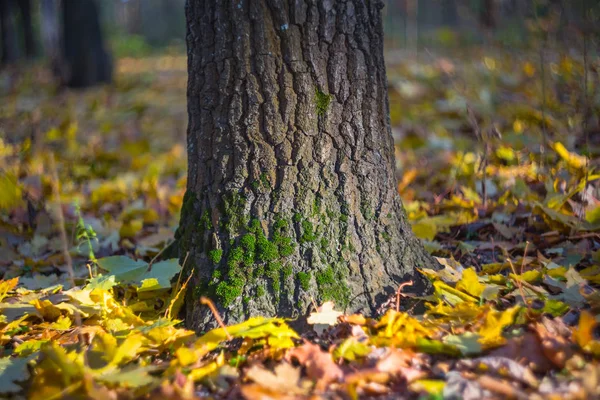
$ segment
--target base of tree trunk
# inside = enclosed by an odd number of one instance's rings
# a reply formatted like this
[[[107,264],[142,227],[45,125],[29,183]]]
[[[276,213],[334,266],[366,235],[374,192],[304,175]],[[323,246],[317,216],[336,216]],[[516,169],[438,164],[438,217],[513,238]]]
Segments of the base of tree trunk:
[[[186,299],[185,320],[188,326],[201,331],[217,325],[209,309],[198,302],[201,295],[213,300],[227,325],[257,315],[303,318],[315,305],[333,299],[338,309],[374,316],[402,283],[412,280],[414,284],[405,291],[424,295],[430,286],[415,268],[435,268],[435,263],[409,229],[398,193],[389,116],[380,1],[284,1],[266,0],[231,2],[191,0],[187,2],[189,76],[188,83],[188,180],[178,233],[182,259],[187,259],[184,274],[192,274]]]

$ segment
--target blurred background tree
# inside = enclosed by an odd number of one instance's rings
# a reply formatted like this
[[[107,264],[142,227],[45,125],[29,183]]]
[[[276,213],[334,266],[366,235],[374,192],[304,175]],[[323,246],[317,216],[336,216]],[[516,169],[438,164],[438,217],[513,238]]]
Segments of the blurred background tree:
[[[600,12],[600,0],[385,0],[384,25],[387,50],[412,51],[417,52],[425,50],[453,51],[479,45],[484,45],[515,49],[536,49],[541,26],[547,40],[569,43],[585,34],[597,35],[598,29],[592,22]],[[66,67],[57,60],[65,62],[67,49],[75,45],[65,33],[77,31],[76,20],[66,20],[66,11],[87,10],[85,20],[92,21],[95,7],[99,15],[100,24],[108,45],[97,45],[104,41],[92,22],[83,38],[78,36],[77,42],[85,39],[96,43],[93,48],[107,47],[115,57],[140,57],[167,49],[183,54],[185,45],[185,0],[0,0],[0,38],[3,65],[13,64],[19,59],[36,56],[40,41],[44,56],[52,61],[53,68],[62,75],[70,68],[96,68],[96,63],[90,62],[88,67],[69,56]],[[104,74],[102,79],[88,79],[89,84],[106,81]],[[98,57],[100,53],[96,50],[89,53],[86,58]],[[85,52],[77,52],[81,58]]]

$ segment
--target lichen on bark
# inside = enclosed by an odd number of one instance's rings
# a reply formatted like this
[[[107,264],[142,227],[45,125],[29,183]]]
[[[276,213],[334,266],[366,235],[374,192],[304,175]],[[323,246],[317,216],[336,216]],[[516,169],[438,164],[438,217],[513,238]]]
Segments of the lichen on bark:
[[[415,271],[415,267],[433,266],[432,261],[409,230],[396,189],[393,144],[390,131],[379,1],[253,0],[222,1],[189,0],[187,4],[189,72],[188,87],[189,122],[188,127],[188,190],[184,203],[178,235],[182,258],[189,253],[185,272],[193,274],[185,308],[187,326],[202,330],[216,325],[210,312],[195,300],[200,294],[213,299],[227,324],[255,315],[303,316],[308,312],[313,301],[332,300],[351,311],[373,314],[387,297],[393,294],[399,283],[413,278],[415,292],[424,292],[428,284]]]

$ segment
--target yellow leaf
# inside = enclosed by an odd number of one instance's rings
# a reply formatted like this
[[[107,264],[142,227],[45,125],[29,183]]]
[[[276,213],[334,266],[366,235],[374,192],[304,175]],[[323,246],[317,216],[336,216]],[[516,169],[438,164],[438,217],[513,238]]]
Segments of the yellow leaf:
[[[379,331],[377,336],[381,338],[388,338],[393,339],[393,344],[400,347],[407,346],[412,346],[416,344],[418,339],[421,338],[430,336],[433,332],[430,328],[426,327],[418,320],[403,312],[398,312],[392,309],[387,312],[375,326]]]
[[[412,391],[421,392],[425,392],[435,397],[436,398],[440,397],[446,384],[444,380],[425,379],[421,379],[413,382],[409,386]]]
[[[64,316],[60,316],[57,320],[57,321],[49,325],[49,329],[52,329],[61,331],[65,331],[70,329],[72,325],[72,322],[70,318]]]
[[[17,285],[18,283],[19,278],[18,277],[8,280],[4,280],[0,281],[0,303],[5,298],[9,291],[13,290]]]
[[[216,360],[205,365],[199,368],[193,369],[188,376],[188,378],[194,381],[198,381],[207,376],[218,370],[224,363],[225,358],[223,353],[220,353]]]
[[[22,191],[19,185],[16,177],[12,174],[5,173],[4,171],[0,171],[0,210],[8,210],[13,208],[17,206],[21,203],[22,199]]]
[[[578,326],[574,333],[574,337],[576,342],[580,347],[585,348],[585,346],[593,340],[593,331],[597,323],[596,319],[592,314],[587,311],[582,311],[580,317]]]
[[[473,268],[468,269],[464,270],[461,280],[456,284],[456,289],[461,290],[477,298],[480,297],[485,287],[479,282],[477,274]]]
[[[525,273],[518,275],[512,274],[512,273],[509,275],[511,279],[513,279],[517,281],[524,281],[528,283],[536,283],[540,281],[541,281],[542,277],[543,277],[541,272],[537,270],[529,270],[531,271],[526,271]]]
[[[195,363],[200,359],[196,351],[186,347],[181,347],[176,350],[175,355],[176,359],[182,367],[185,367]]]
[[[134,219],[127,222],[124,222],[119,232],[121,238],[133,238],[142,230],[143,226],[143,219]]]
[[[421,239],[430,241],[434,239],[437,233],[437,226],[429,219],[426,218],[412,224],[412,229],[414,233],[417,237]]]
[[[62,314],[60,308],[54,305],[48,300],[41,300],[37,299],[30,302],[42,316],[46,321],[56,321]]]
[[[585,217],[586,221],[590,223],[591,224],[595,224],[600,223],[600,206],[599,206],[587,211]]]
[[[267,342],[270,347],[277,349],[286,349],[295,347],[295,344],[291,337],[284,336],[280,337],[279,337],[271,336],[273,337],[268,337]]]
[[[536,71],[535,66],[530,62],[526,62],[523,66],[523,72],[529,77],[533,77]]]
[[[334,350],[333,354],[336,359],[342,358],[346,360],[353,361],[366,356],[371,352],[371,347],[356,337],[349,337],[343,342]]]
[[[117,349],[117,339],[110,334],[99,331],[94,337],[92,344],[92,348],[96,351],[103,355],[102,357],[106,362],[110,362],[115,356]]]
[[[490,310],[487,314],[483,325],[478,333],[481,337],[479,340],[482,345],[487,348],[498,346],[503,344],[505,340],[502,334],[503,329],[513,323],[516,314],[520,308],[520,306],[515,306],[504,311]]]
[[[569,152],[561,142],[553,142],[552,147],[559,156],[571,167],[577,169],[583,169],[587,164],[587,158],[583,156],[579,155],[575,153]]]
[[[127,337],[123,342],[117,349],[112,360],[109,362],[113,366],[118,366],[134,359],[142,352],[145,350],[145,343],[146,339],[141,334],[137,333],[138,334],[133,334]]]
[[[448,285],[446,283],[439,281],[433,283],[436,295],[440,298],[454,305],[459,303],[463,301],[475,302],[479,299],[472,296]]]
[[[184,296],[189,282],[193,274],[190,274],[188,278],[180,288],[179,290],[175,290],[173,296],[167,309],[165,313],[165,317],[170,320],[171,320],[178,315],[180,310],[184,303]]]

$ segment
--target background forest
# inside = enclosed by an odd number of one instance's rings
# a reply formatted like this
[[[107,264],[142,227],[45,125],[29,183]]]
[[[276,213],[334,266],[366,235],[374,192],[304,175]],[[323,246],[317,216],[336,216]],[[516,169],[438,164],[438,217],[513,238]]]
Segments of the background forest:
[[[186,330],[180,316],[185,291],[194,291],[180,275],[186,258],[170,255],[186,187],[187,70],[185,0],[99,0],[85,18],[99,21],[98,37],[91,39],[111,74],[86,75],[94,84],[72,85],[73,69],[90,67],[62,48],[68,40],[58,38],[70,21],[55,1],[0,0],[2,55],[0,83],[0,396],[38,399],[71,398],[327,398],[567,398],[580,399],[600,397],[600,161],[600,118],[599,1],[587,0],[387,0],[383,9],[386,69],[399,192],[413,231],[442,266],[440,270],[422,270],[435,288],[431,294],[409,298],[402,284],[377,315],[347,314],[337,298],[305,299],[315,305],[308,331],[293,330],[288,319],[259,317],[207,332]],[[309,276],[283,276],[308,284]],[[421,313],[403,305],[417,303]],[[198,298],[210,307],[212,299]]]

